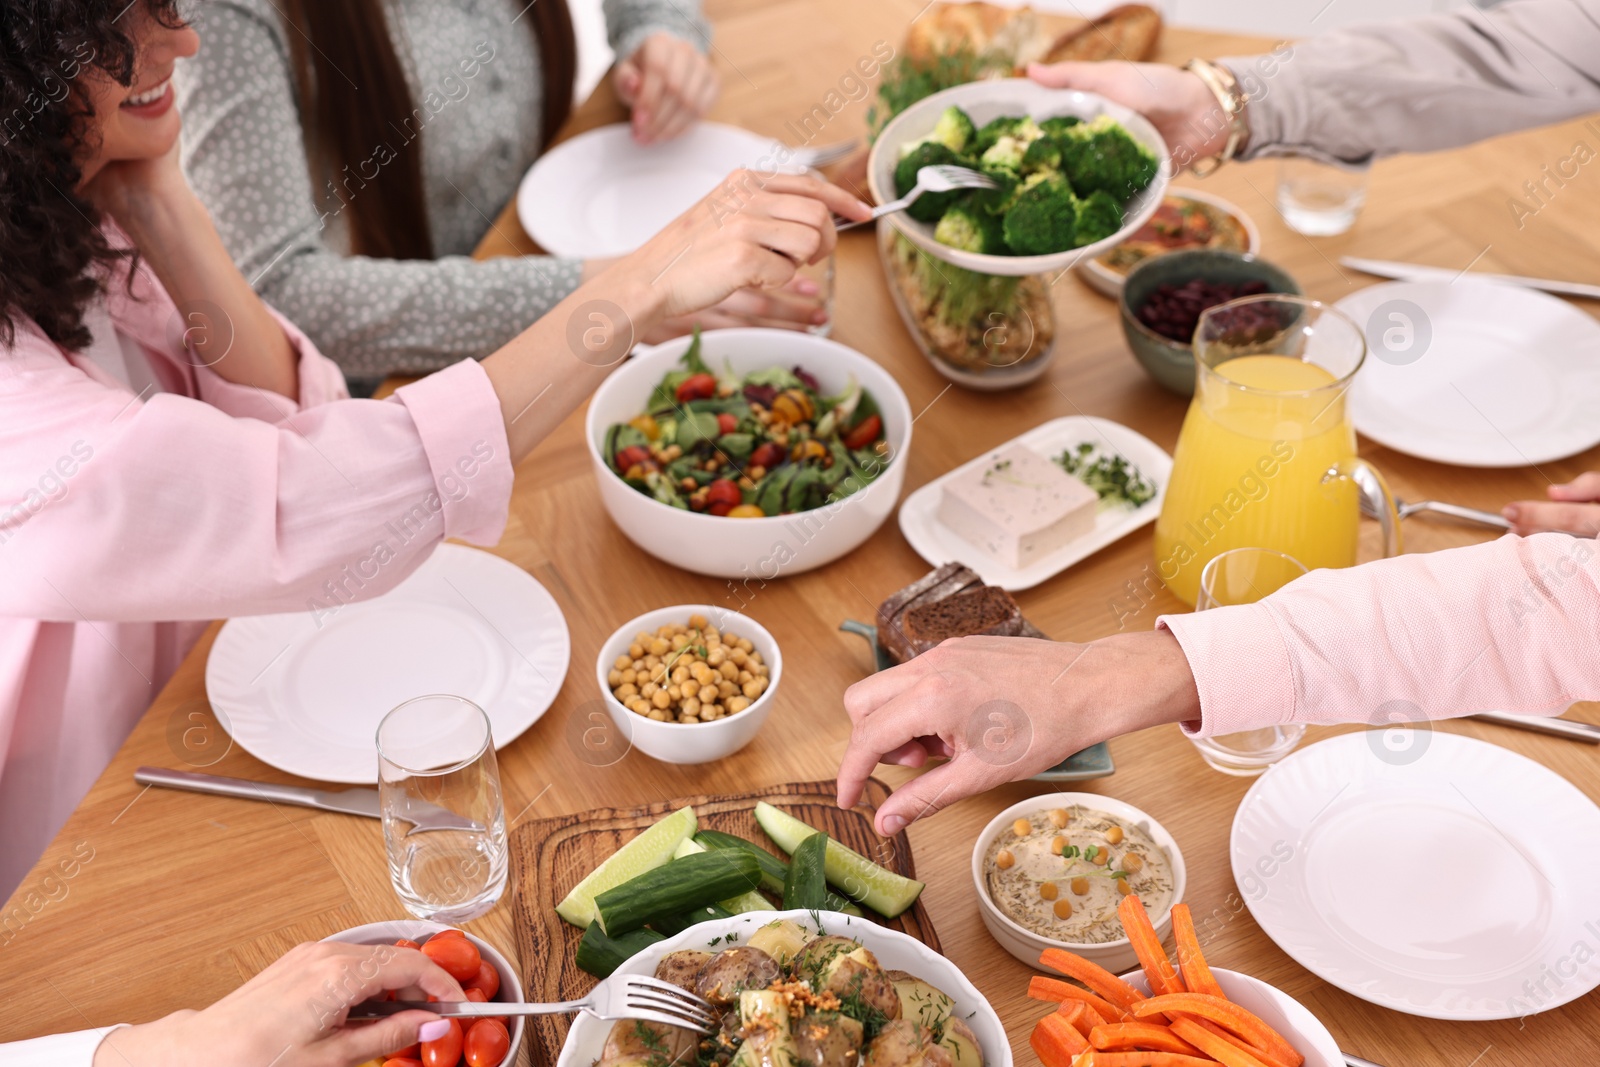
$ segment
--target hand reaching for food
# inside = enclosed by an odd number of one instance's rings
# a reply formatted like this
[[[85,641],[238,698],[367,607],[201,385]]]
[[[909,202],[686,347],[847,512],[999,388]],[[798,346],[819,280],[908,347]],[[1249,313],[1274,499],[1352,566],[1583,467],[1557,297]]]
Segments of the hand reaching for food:
[[[658,32],[645,40],[631,55],[616,66],[613,77],[618,96],[632,108],[631,126],[634,137],[640,144],[651,144],[676,138],[708,112],[720,93],[720,79],[705,55],[691,43],[670,33]]]
[[[1175,170],[1221,153],[1226,143],[1230,127],[1209,87],[1195,74],[1166,64],[1109,61],[1032,64],[1027,69],[1028,77],[1047,87],[1094,92],[1140,113],[1156,127],[1170,148]]]
[[[1547,489],[1549,501],[1520,501],[1506,506],[1502,512],[1516,534],[1524,536],[1542,532],[1558,531],[1591,536],[1600,535],[1600,472],[1591,471],[1582,474],[1569,483],[1552,485]]]

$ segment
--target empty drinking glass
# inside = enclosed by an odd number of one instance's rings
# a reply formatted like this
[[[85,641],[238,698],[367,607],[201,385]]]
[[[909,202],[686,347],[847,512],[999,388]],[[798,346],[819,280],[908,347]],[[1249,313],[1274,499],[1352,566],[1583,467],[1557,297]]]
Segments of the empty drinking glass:
[[[1368,167],[1328,163],[1304,157],[1291,156],[1280,159],[1277,192],[1277,206],[1287,224],[1299,233],[1314,236],[1329,236],[1343,233],[1351,228],[1365,200]]]
[[[420,918],[454,925],[477,917],[492,909],[504,891],[508,875],[507,838],[501,788],[488,716],[473,702],[450,695],[429,695],[406,701],[387,714],[378,727],[380,810],[392,883],[406,909]]]
[[[1208,563],[1202,572],[1196,611],[1256,602],[1308,572],[1307,568],[1292,557],[1278,551],[1256,548],[1238,548],[1219,554]],[[1216,770],[1235,776],[1254,777],[1295,749],[1305,733],[1304,724],[1275,725],[1237,733],[1192,739],[1205,762]]]

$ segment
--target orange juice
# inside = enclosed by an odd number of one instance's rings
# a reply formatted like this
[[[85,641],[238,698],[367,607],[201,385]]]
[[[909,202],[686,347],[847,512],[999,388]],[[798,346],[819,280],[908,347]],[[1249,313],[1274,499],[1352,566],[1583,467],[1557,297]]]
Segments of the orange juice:
[[[1194,605],[1204,564],[1222,552],[1240,547],[1271,548],[1301,561],[1308,569],[1351,566],[1356,562],[1359,512],[1356,490],[1347,478],[1323,483],[1327,470],[1355,456],[1355,434],[1346,412],[1344,390],[1328,370],[1294,357],[1278,355],[1245,355],[1199,370],[1195,397],[1183,423],[1175,455],[1175,464],[1155,533],[1157,575],[1182,601]]]

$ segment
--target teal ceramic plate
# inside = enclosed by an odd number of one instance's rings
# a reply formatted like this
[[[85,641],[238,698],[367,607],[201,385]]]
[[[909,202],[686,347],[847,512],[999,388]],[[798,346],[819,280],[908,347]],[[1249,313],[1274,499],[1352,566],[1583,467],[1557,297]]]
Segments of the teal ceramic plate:
[[[1101,742],[1070,756],[1060,763],[1034,776],[1032,780],[1048,782],[1074,782],[1102,778],[1115,774],[1115,765],[1106,742]],[[896,664],[878,642],[876,626],[847,620],[840,625],[840,630],[858,635],[868,640],[874,651],[876,670],[885,670]]]

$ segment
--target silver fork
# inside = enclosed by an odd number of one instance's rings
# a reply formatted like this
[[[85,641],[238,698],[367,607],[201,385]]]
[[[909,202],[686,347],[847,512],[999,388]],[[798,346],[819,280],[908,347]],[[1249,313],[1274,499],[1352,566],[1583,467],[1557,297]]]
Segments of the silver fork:
[[[859,139],[851,139],[830,144],[818,146],[810,146],[793,149],[789,162],[790,165],[808,168],[822,168],[845,158],[855,151],[859,143]]]
[[[633,1020],[692,1029],[702,1033],[712,1033],[720,1026],[720,1019],[707,1001],[672,984],[656,978],[637,975],[627,975],[601,983],[584,999],[555,1003],[366,1001],[351,1008],[347,1017],[354,1020],[378,1019],[410,1010],[424,1010],[446,1018],[470,1018],[500,1016],[522,1016],[585,1012],[603,1021]]]
[[[1480,525],[1505,531],[1510,529],[1510,523],[1499,514],[1449,503],[1429,500],[1419,501],[1406,501],[1396,497],[1395,504],[1399,517],[1403,520],[1419,513],[1437,514],[1463,522]],[[1372,500],[1363,493],[1360,500],[1362,514],[1369,518],[1376,518],[1375,506]],[[1571,536],[1589,539],[1596,534],[1578,531],[1561,531]]]
[[[904,210],[922,195],[929,192],[946,192],[958,189],[978,188],[987,189],[997,187],[997,182],[985,175],[969,168],[952,165],[933,165],[920,168],[917,174],[917,183],[905,196],[874,208],[868,220],[856,221],[836,221],[836,230],[843,231],[872,222],[888,214]]]

